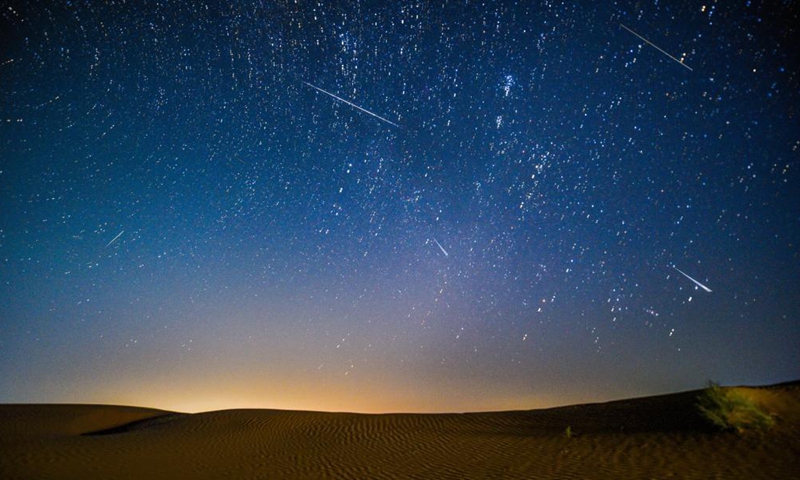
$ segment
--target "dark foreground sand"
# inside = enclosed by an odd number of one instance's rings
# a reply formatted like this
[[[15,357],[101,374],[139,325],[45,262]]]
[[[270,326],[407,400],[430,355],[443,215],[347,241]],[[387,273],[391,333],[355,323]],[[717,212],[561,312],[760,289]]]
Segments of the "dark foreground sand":
[[[0,479],[165,479],[404,478],[437,479],[487,478],[646,479],[681,478],[710,479],[794,478],[800,470],[800,382],[769,387],[740,389],[777,417],[777,424],[768,431],[741,434],[711,430],[695,412],[695,392],[533,411],[434,415],[406,414],[375,415],[259,410],[238,410],[185,414],[128,407],[76,405],[0,405]],[[571,439],[564,434],[568,426],[573,433]]]

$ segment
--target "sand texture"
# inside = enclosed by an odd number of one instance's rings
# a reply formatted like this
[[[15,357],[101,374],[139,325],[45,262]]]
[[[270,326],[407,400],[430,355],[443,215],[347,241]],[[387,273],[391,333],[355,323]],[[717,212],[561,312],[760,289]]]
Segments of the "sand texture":
[[[261,410],[235,410],[185,414],[127,407],[72,405],[0,405],[0,479],[252,479],[321,478],[351,479],[388,478],[449,479],[479,478],[648,479],[680,478],[713,479],[793,478],[800,469],[800,385],[796,382],[769,387],[741,389],[777,418],[775,426],[763,432],[720,432],[708,426],[695,410],[695,392],[531,411],[457,414],[397,414],[377,415]]]

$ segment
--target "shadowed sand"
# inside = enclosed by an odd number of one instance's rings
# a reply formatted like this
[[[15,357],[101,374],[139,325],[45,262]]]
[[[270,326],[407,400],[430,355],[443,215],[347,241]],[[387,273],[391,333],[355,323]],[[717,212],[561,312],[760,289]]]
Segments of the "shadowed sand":
[[[800,382],[767,387],[739,389],[776,417],[776,425],[768,431],[739,433],[720,432],[708,427],[695,408],[695,392],[531,411],[459,414],[397,414],[375,415],[263,410],[235,410],[188,414],[129,407],[78,405],[0,405],[0,479],[143,479],[394,478],[445,479],[480,478],[581,478],[609,479],[692,478],[792,478],[800,469]],[[568,426],[573,436],[564,434]]]

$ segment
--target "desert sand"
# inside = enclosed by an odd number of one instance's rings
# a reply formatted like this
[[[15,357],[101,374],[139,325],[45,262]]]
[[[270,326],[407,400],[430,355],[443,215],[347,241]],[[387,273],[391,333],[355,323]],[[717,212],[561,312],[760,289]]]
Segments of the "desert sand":
[[[695,401],[698,391],[601,403],[529,411],[453,414],[364,414],[263,410],[234,410],[187,414],[131,407],[88,405],[0,405],[0,479],[155,479],[416,478],[420,479],[521,478],[539,479],[792,478],[800,471],[800,382],[766,387],[737,387],[777,419],[773,428],[741,433],[715,430],[697,412]]]

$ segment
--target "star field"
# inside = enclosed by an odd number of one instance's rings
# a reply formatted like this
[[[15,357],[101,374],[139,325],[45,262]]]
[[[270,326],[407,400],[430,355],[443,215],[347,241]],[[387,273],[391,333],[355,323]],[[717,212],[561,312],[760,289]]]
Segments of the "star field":
[[[0,2],[0,402],[65,402],[133,404],[184,410],[243,407],[365,411],[450,411],[527,408],[699,388],[710,378],[725,384],[770,383],[796,379],[800,363],[799,184],[798,64],[792,50],[800,12],[794,2],[468,2],[181,2],[177,1],[37,2]]]

